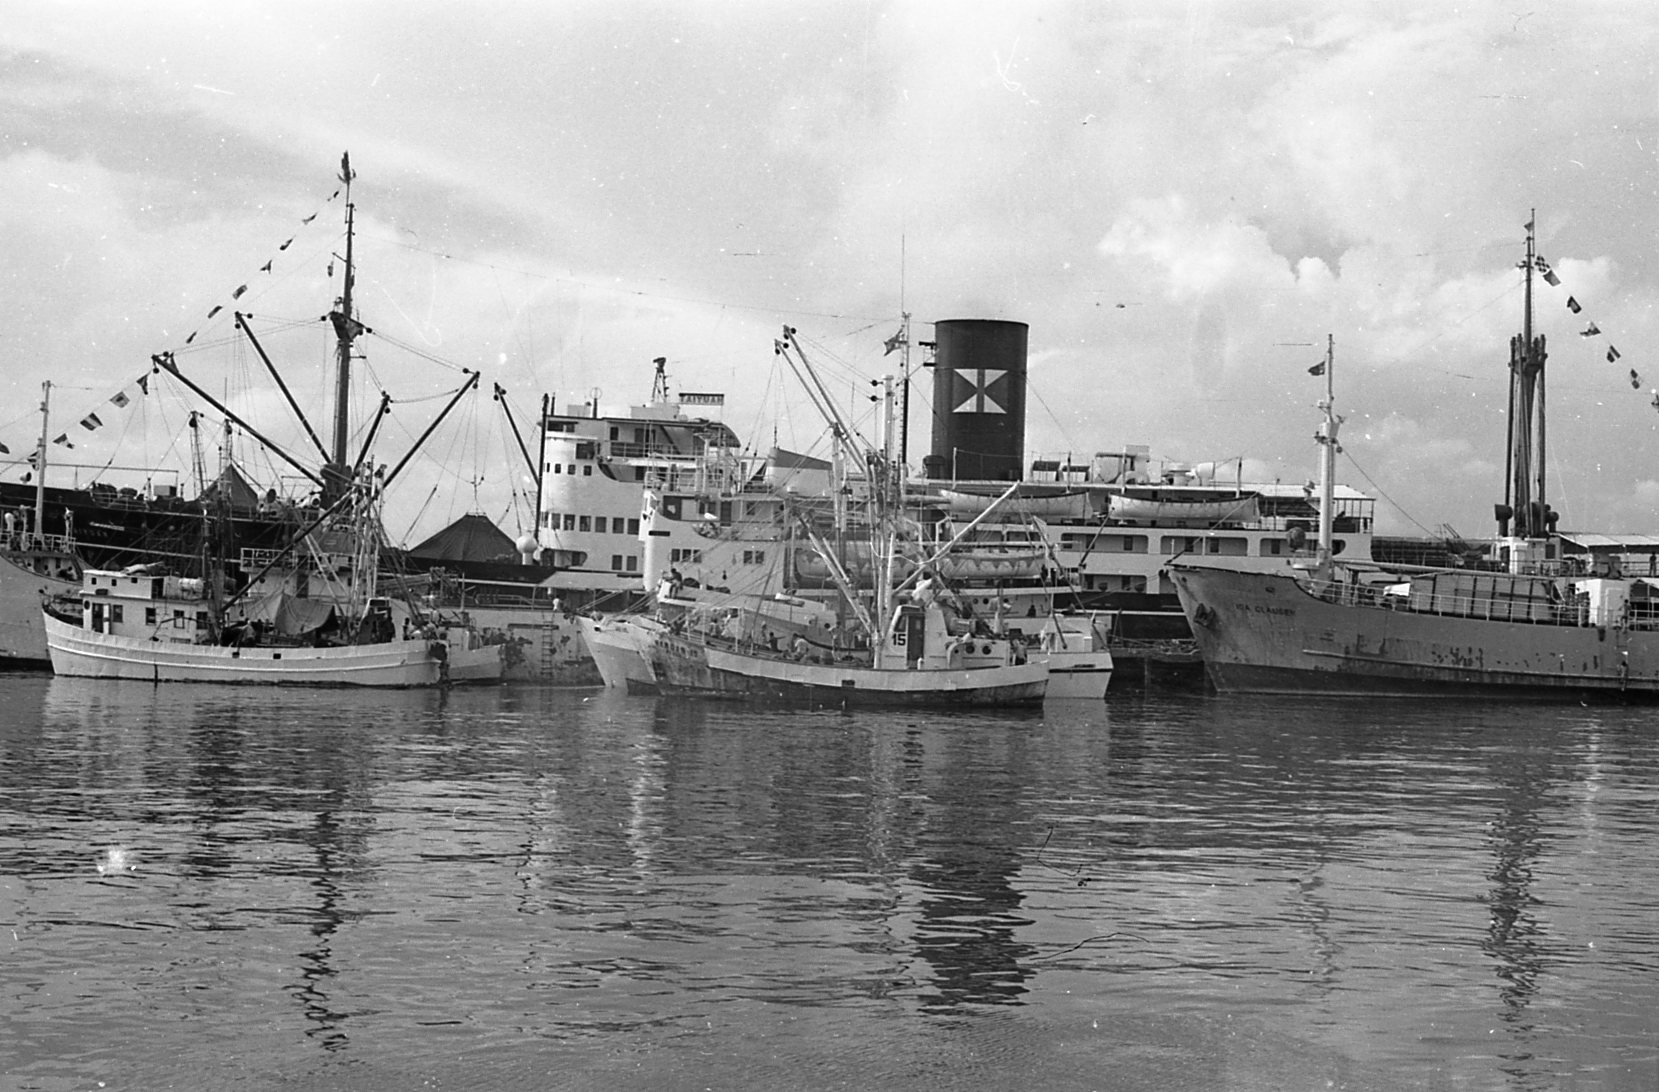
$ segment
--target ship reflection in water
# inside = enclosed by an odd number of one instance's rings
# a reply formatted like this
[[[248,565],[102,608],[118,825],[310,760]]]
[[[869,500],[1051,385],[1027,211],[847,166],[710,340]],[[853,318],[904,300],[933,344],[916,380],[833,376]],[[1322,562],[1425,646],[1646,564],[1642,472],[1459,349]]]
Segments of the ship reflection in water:
[[[257,1075],[288,1084],[392,1089],[418,1085],[624,1087],[1097,1087],[1214,1089],[1304,1087],[1653,1087],[1659,943],[1651,924],[1659,742],[1637,711],[1144,697],[999,714],[784,714],[583,691],[301,692],[279,694],[12,677],[0,680],[0,850],[8,988],[0,1005],[12,1080],[43,1087],[230,1085]]]

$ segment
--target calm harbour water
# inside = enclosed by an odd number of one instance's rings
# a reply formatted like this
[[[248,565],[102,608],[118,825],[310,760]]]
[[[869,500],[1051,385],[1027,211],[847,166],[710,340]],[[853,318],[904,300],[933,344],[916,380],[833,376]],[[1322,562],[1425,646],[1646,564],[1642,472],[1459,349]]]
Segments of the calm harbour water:
[[[1659,1083],[1659,710],[1131,695],[1007,715],[781,714],[583,691],[273,692],[0,676],[0,1087],[49,1090],[194,1088],[303,1089],[1645,1089]]]

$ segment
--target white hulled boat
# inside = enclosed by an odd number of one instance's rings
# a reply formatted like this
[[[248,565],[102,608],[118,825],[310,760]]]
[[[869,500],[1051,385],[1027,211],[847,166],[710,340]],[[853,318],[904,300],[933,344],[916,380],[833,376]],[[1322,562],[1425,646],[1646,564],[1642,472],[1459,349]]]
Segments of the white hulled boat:
[[[788,512],[833,575],[840,598],[834,608],[825,608],[824,633],[797,632],[785,644],[775,630],[756,634],[755,623],[727,615],[718,626],[690,615],[654,638],[650,659],[659,689],[666,693],[789,704],[852,706],[1015,705],[1042,701],[1048,685],[1049,664],[1027,655],[1025,644],[955,604],[925,566],[901,575],[897,562],[903,534],[903,467],[894,457],[894,383],[884,381],[884,431],[880,445],[862,443],[828,397],[788,327],[778,351],[796,353],[799,374],[829,421],[838,448],[856,443],[867,474],[866,512],[859,524],[876,571],[867,587],[852,579],[840,561],[842,553],[800,508]],[[845,503],[836,505],[835,542],[845,541],[850,529]],[[650,514],[656,507],[647,499],[645,536],[650,549]]]
[[[260,439],[319,487],[319,514],[280,548],[243,548],[238,572],[252,575],[237,589],[229,586],[230,550],[213,546],[232,519],[223,492],[201,509],[201,578],[173,574],[164,563],[143,563],[120,569],[86,569],[79,590],[45,604],[43,624],[53,670],[62,675],[151,681],[380,686],[421,686],[500,680],[503,646],[484,642],[466,626],[446,622],[379,593],[379,561],[384,541],[379,515],[383,491],[407,463],[411,452],[387,473],[368,460],[374,425],[355,460],[346,449],[349,430],[347,394],[354,339],[367,331],[354,314],[352,169],[344,156],[341,171],[346,217],[343,290],[329,319],[335,332],[338,379],[333,453],[325,452],[308,422],[305,428],[326,460],[320,472]],[[228,424],[241,418],[183,374],[171,352],[154,356],[155,365],[224,413]],[[474,372],[415,446],[479,379]],[[243,316],[236,314],[238,325],[252,338]],[[192,434],[200,439],[192,413]]]

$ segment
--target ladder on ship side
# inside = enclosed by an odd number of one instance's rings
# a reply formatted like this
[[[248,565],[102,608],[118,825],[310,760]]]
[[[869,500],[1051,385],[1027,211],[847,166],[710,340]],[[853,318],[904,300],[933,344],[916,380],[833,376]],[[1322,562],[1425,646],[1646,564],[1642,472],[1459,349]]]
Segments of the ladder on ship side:
[[[557,625],[554,615],[550,614],[540,625],[540,678],[547,683],[553,681],[557,664]]]

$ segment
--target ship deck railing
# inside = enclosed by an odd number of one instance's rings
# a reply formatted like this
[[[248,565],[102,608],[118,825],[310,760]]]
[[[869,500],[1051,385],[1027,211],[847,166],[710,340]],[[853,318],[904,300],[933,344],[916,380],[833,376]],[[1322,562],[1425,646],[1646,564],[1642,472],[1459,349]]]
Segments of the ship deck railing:
[[[75,541],[71,536],[50,534],[42,535],[15,530],[9,534],[0,535],[0,546],[9,552],[37,551],[51,553],[72,554],[75,549]]]
[[[1592,619],[1589,598],[1583,593],[1565,594],[1558,598],[1533,595],[1465,595],[1436,591],[1416,602],[1411,593],[1401,594],[1388,590],[1390,585],[1314,579],[1310,575],[1304,586],[1311,595],[1326,602],[1350,606],[1373,607],[1397,612],[1571,628],[1606,627],[1647,630],[1659,628],[1659,601],[1626,600],[1615,619]],[[1509,574],[1463,569],[1435,570],[1439,572],[1499,576]]]

